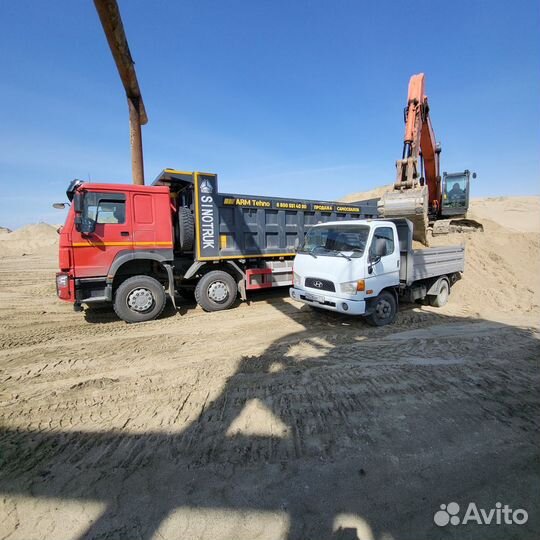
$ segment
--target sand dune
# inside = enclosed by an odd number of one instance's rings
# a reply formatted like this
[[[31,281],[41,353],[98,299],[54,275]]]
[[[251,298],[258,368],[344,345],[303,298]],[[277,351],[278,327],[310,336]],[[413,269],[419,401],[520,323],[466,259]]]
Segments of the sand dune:
[[[474,218],[479,220],[488,219],[497,223],[503,226],[508,230],[540,233],[540,196],[522,196],[518,197],[498,197],[482,198],[472,199],[470,207],[470,215]]]
[[[8,229],[2,228],[4,232],[0,234],[0,257],[4,256],[23,255],[33,254],[43,252],[49,252],[56,250],[58,241],[57,227],[44,223],[37,223],[24,226],[12,232]]]

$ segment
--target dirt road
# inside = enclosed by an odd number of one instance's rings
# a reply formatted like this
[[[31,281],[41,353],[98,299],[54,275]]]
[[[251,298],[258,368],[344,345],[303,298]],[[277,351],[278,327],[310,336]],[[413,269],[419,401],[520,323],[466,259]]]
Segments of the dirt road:
[[[88,312],[86,319],[55,299],[53,281],[55,255],[2,258],[0,301],[1,474],[0,539],[56,539],[307,539],[536,538],[540,537],[538,433],[538,336],[532,326],[536,315],[499,321],[480,319],[453,303],[442,309],[406,308],[393,328],[372,329],[361,320],[315,314],[290,302],[280,293],[252,296],[252,301],[228,312],[207,314],[189,303],[153,322],[128,326],[108,312]],[[432,518],[441,504],[459,502],[462,518],[469,501],[489,510],[498,502],[528,511],[526,524],[437,526]]]

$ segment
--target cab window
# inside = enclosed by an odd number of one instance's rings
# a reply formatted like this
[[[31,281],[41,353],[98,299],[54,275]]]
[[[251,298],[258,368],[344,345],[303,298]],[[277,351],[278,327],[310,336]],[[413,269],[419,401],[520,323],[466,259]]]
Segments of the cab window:
[[[124,224],[126,221],[126,207],[125,196],[121,194],[88,193],[85,198],[84,217],[98,224]]]
[[[467,186],[466,177],[461,177],[447,177],[446,180],[443,193],[443,206],[449,208],[466,208],[467,190]]]
[[[384,239],[386,244],[386,250],[385,255],[389,255],[393,254],[394,250],[394,233],[392,227],[379,227],[375,229],[370,248],[370,255],[374,256],[375,243],[377,239]]]

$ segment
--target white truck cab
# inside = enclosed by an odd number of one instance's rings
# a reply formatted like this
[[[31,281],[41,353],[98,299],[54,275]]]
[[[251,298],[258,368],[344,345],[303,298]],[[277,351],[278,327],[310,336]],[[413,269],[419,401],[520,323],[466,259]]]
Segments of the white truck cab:
[[[396,317],[399,298],[404,297],[410,300],[427,299],[434,305],[446,303],[450,289],[464,269],[464,253],[463,246],[436,248],[412,251],[412,223],[405,219],[328,221],[311,227],[298,251],[294,261],[293,286],[290,290],[291,298],[317,308],[353,315],[365,315],[371,323],[378,326],[391,323]]]

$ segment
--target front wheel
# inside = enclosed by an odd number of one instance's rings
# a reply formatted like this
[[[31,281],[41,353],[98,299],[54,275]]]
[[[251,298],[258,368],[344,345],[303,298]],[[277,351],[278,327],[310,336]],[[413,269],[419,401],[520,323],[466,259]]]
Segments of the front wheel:
[[[395,297],[390,291],[382,291],[379,295],[373,302],[372,306],[373,310],[366,318],[367,322],[373,326],[382,326],[393,323],[397,314],[397,302]]]
[[[118,288],[115,295],[113,307],[118,317],[128,323],[143,322],[155,319],[162,313],[166,303],[166,297],[164,289],[160,282],[149,276],[135,276],[124,281]]]
[[[217,270],[205,274],[199,281],[195,289],[195,299],[202,309],[208,312],[226,310],[235,302],[237,295],[237,285],[233,277],[225,271]]]

